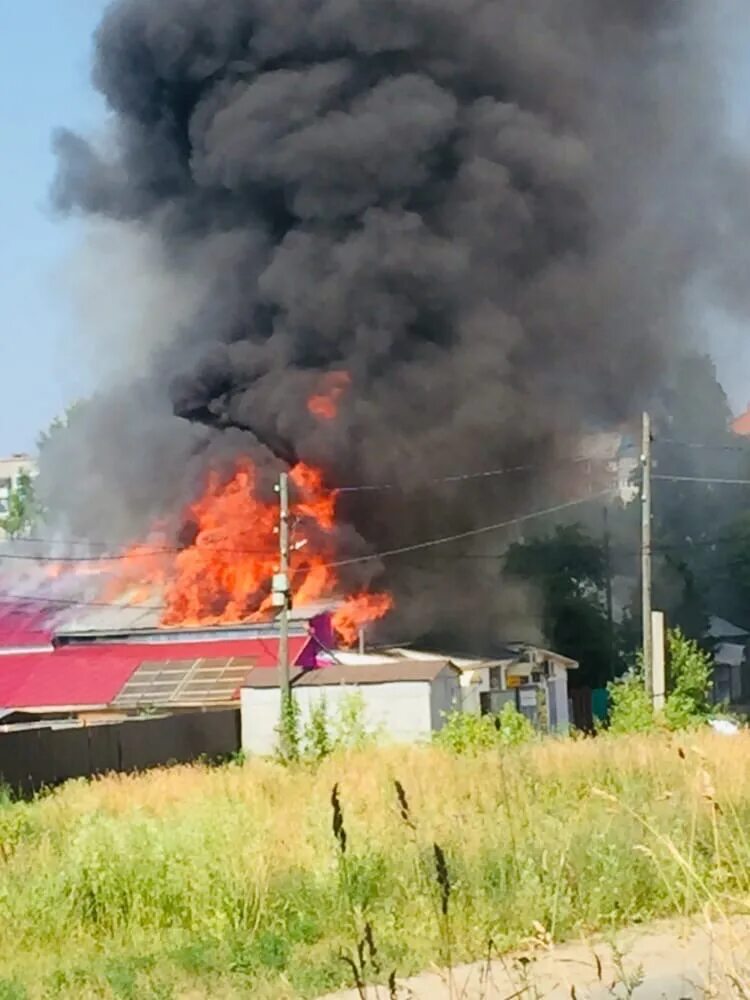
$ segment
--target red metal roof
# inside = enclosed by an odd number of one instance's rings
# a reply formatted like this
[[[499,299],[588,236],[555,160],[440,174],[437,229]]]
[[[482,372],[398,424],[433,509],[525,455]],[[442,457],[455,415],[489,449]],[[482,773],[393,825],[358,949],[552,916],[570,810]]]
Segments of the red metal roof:
[[[47,645],[51,642],[53,631],[49,609],[40,607],[38,603],[24,602],[10,602],[0,599],[0,647],[18,647]]]
[[[195,642],[171,642],[78,646],[72,645],[45,652],[23,652],[0,656],[0,704],[5,708],[80,708],[110,705],[142,662],[194,658],[235,657],[253,658],[256,667],[275,667],[278,660],[278,639],[254,637],[238,640]],[[315,641],[307,636],[289,638],[290,663],[302,660],[306,647]]]

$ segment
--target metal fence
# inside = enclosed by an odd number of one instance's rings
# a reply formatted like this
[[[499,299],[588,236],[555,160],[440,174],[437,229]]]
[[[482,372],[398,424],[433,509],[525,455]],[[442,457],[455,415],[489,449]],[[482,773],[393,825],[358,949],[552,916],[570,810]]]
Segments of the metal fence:
[[[21,794],[28,794],[73,778],[94,776],[111,772],[134,772],[172,763],[187,763],[203,758],[214,760],[227,757],[240,750],[240,709],[231,709],[127,720],[122,722],[54,728],[37,726],[0,733],[0,783]]]

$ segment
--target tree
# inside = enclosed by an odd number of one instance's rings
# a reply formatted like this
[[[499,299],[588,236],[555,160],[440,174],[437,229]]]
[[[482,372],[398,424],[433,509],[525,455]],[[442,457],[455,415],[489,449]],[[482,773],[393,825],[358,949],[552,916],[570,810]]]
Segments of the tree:
[[[9,538],[17,538],[29,533],[36,523],[40,514],[39,504],[36,499],[33,480],[28,472],[23,471],[19,475],[15,487],[11,490],[8,500],[8,512],[0,521],[0,526]]]
[[[750,443],[734,435],[730,429],[731,411],[710,357],[692,354],[675,361],[653,409],[653,577],[653,605],[666,613],[667,620],[690,638],[704,641],[710,612],[742,621],[743,600],[750,595],[750,521],[742,528],[741,515],[747,504],[748,492],[737,486],[693,480],[750,479]],[[631,578],[634,584],[631,612],[634,637],[640,633],[640,500],[636,500],[611,516],[615,575]],[[747,566],[747,590],[738,588],[730,572],[736,557]]]
[[[37,439],[37,450],[41,456],[44,452],[60,433],[69,428],[72,422],[79,416],[86,406],[86,400],[76,400],[66,408],[62,416],[55,417],[47,429],[41,432]]]
[[[514,545],[508,551],[505,568],[507,574],[538,587],[542,601],[542,629],[546,640],[555,651],[577,660],[581,664],[575,680],[582,685],[599,686],[612,677],[616,649],[605,607],[604,588],[607,569],[604,547],[584,532],[579,524],[556,528],[550,535],[537,537]]]
[[[641,658],[631,671],[608,686],[610,701],[609,730],[614,733],[646,732],[661,724],[672,730],[680,730],[704,723],[711,715],[710,692],[713,666],[711,657],[701,649],[695,641],[686,638],[678,628],[667,633],[667,695],[663,713],[655,713],[651,696],[646,690]]]

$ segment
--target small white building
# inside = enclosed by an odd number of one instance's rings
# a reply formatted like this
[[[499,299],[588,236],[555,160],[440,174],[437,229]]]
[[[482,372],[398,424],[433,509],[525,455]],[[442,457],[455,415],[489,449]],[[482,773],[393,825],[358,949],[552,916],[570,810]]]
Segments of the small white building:
[[[506,703],[510,703],[529,718],[536,726],[542,723],[541,704],[546,706],[545,728],[553,732],[568,732],[570,724],[568,672],[579,667],[578,662],[561,654],[525,643],[513,643],[496,649],[494,658],[480,658],[430,653],[404,648],[388,650],[388,655],[426,659],[433,657],[447,659],[461,671],[462,710],[468,713],[499,713]]]
[[[343,702],[356,691],[363,705],[363,723],[366,729],[394,742],[411,743],[430,739],[432,734],[442,728],[445,714],[461,708],[461,671],[446,659],[417,660],[405,659],[375,661],[367,656],[367,662],[356,665],[337,663],[315,670],[293,670],[291,679],[296,703],[300,713],[300,724],[304,727],[315,705],[324,700],[331,717],[335,719]],[[278,746],[278,724],[280,713],[280,694],[277,669],[257,668],[252,670],[241,691],[242,747],[247,752],[263,755],[273,754]]]

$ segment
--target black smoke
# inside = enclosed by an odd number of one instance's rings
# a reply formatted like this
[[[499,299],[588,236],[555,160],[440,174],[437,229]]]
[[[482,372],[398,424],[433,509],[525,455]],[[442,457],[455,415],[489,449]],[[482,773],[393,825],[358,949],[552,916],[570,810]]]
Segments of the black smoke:
[[[701,0],[154,0],[116,0],[105,14],[95,39],[94,81],[112,112],[111,134],[101,143],[64,131],[56,139],[60,167],[53,194],[59,210],[104,218],[157,239],[168,270],[197,276],[202,290],[196,307],[167,344],[156,334],[133,383],[99,394],[47,467],[58,510],[77,533],[134,532],[188,495],[205,465],[242,451],[321,463],[334,485],[396,483],[400,490],[346,495],[346,514],[376,549],[466,530],[561,498],[555,491],[557,463],[583,429],[616,426],[639,412],[685,345],[687,299],[700,281],[716,281],[727,240],[725,194],[739,184],[727,150],[713,34],[717,22]],[[404,629],[450,620],[470,634],[493,632],[504,601],[494,564],[446,559],[452,553],[497,551],[502,538],[489,535],[477,543],[387,562],[387,582],[397,590]],[[335,422],[316,421],[305,404],[325,373],[345,369],[353,380]],[[438,489],[427,484],[433,476],[533,463],[542,471]],[[59,475],[80,466],[85,487]]]

